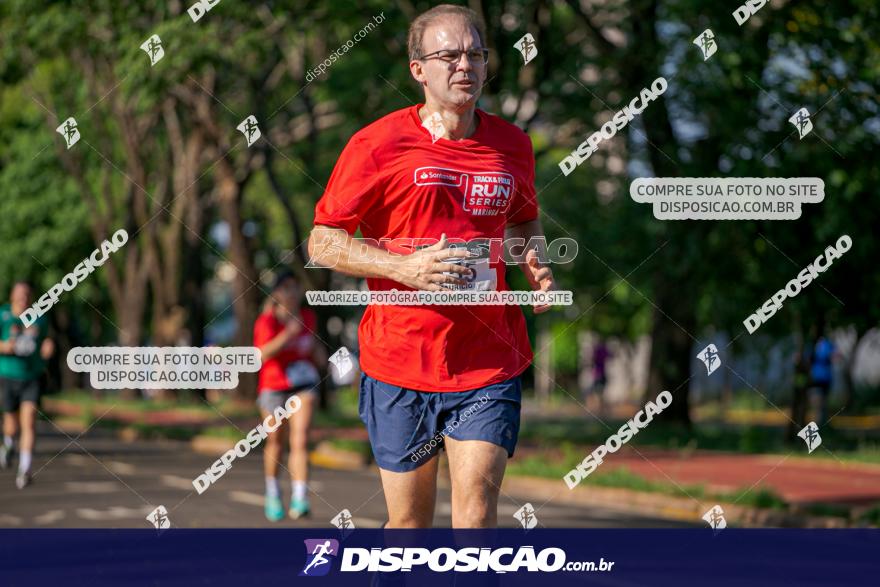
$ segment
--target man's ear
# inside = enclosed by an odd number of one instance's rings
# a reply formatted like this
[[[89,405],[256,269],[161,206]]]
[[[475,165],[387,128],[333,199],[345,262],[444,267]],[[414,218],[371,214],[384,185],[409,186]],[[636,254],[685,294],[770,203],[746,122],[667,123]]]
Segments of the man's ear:
[[[416,60],[410,61],[410,68],[411,74],[416,81],[420,84],[425,84],[426,78],[423,68],[423,62]]]

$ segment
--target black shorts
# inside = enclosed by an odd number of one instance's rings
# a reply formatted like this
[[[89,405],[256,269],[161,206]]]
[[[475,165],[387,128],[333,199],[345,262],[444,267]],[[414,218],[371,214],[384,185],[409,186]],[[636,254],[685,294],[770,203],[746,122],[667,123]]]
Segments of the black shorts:
[[[18,411],[21,403],[30,401],[38,405],[41,394],[41,388],[39,379],[27,380],[19,380],[4,378],[0,378],[0,401],[2,401],[2,410],[7,413]]]

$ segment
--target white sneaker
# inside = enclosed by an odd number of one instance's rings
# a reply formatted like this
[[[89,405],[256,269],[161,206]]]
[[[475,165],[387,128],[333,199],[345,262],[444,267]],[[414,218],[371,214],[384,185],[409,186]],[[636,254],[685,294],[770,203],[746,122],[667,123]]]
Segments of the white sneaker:
[[[9,468],[12,464],[14,457],[15,450],[12,446],[8,446],[4,443],[5,444],[0,444],[0,469],[5,469]]]
[[[30,471],[24,472],[19,472],[17,476],[15,481],[16,487],[20,490],[31,484],[32,478]]]

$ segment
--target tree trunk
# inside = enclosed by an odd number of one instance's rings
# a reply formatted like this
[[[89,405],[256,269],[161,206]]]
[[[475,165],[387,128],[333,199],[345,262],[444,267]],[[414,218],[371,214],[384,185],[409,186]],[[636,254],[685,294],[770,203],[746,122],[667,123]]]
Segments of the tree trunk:
[[[220,214],[228,225],[230,237],[228,252],[229,260],[237,270],[233,282],[233,308],[236,319],[237,329],[234,340],[236,346],[251,346],[253,325],[258,315],[261,295],[257,274],[249,244],[242,230],[241,205],[241,186],[236,180],[231,167],[225,159],[221,159],[216,166],[217,174],[217,190]],[[244,399],[256,397],[256,374],[242,373],[239,376],[239,386],[236,392],[237,398]]]

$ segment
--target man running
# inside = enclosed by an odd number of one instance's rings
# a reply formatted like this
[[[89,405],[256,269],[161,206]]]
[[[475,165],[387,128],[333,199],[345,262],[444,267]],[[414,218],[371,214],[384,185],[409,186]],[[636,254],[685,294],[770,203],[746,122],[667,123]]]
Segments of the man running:
[[[411,74],[424,90],[425,103],[393,112],[354,134],[340,157],[317,209],[308,249],[313,262],[353,276],[366,277],[370,290],[441,290],[450,287],[506,290],[505,263],[498,259],[479,265],[444,262],[461,254],[461,249],[447,248],[450,239],[458,242],[490,239],[543,237],[534,190],[534,157],[529,137],[516,127],[475,107],[486,77],[488,55],[483,24],[473,10],[442,4],[417,17],[410,26],[408,41]],[[452,485],[452,525],[458,529],[497,526],[497,501],[507,459],[513,455],[519,430],[521,391],[520,376],[533,359],[522,310],[515,306],[371,306],[367,308],[359,328],[361,374],[360,409],[381,475],[389,515],[388,528],[430,528],[434,514],[439,446],[448,452]],[[547,291],[555,288],[551,271],[540,264],[534,251],[518,261],[533,289]],[[387,249],[352,241],[358,227],[367,239],[398,239]]]
[[[35,440],[35,421],[42,389],[40,379],[44,369],[44,360],[50,358],[54,351],[54,343],[47,336],[48,326],[45,317],[40,317],[26,329],[19,316],[32,304],[32,287],[26,282],[18,282],[13,285],[10,297],[10,303],[0,306],[0,392],[2,396],[3,422],[3,443],[0,447],[0,468],[6,469],[11,466],[15,451],[15,439],[19,426],[21,430],[19,463],[15,483],[20,490],[30,484],[32,457]]]

